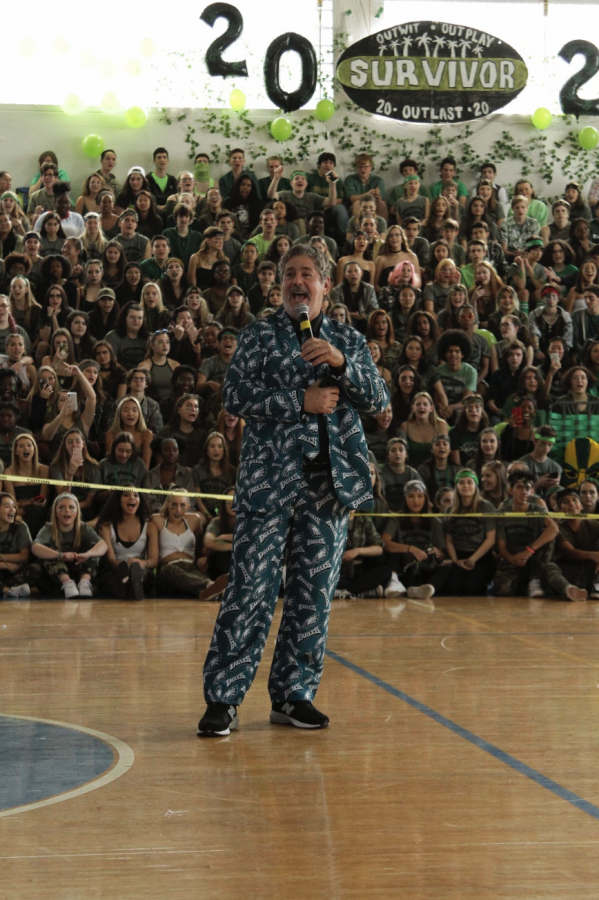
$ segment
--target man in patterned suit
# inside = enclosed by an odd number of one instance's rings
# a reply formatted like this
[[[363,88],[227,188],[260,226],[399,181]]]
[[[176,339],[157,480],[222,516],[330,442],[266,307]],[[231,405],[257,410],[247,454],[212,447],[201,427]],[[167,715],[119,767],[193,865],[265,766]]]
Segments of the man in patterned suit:
[[[238,726],[237,710],[255,675],[265,646],[286,564],[283,613],[268,683],[272,706],[270,722],[305,728],[324,728],[330,721],[311,704],[322,676],[330,607],[345,547],[349,512],[372,500],[368,453],[359,414],[373,415],[383,410],[389,402],[388,392],[373,363],[363,336],[351,327],[322,316],[322,301],[329,289],[328,262],[314,247],[294,245],[281,261],[283,305],[276,313],[243,329],[223,389],[223,408],[246,421],[235,495],[236,522],[229,579],[204,667],[204,692],[208,707],[198,726],[199,736],[223,736]],[[313,336],[303,342],[297,307],[307,305]]]

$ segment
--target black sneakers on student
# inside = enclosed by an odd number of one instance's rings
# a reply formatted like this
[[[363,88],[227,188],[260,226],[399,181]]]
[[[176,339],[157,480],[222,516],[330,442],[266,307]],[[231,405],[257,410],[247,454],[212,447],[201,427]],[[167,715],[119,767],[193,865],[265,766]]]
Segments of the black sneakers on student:
[[[230,731],[237,729],[239,722],[235,705],[216,702],[208,704],[206,712],[199,722],[197,735],[200,737],[217,737],[230,735]]]
[[[270,716],[270,723],[277,724],[291,725],[297,728],[308,729],[321,729],[329,726],[329,718],[314,707],[311,701],[305,700],[298,701],[289,701],[279,704],[273,704]]]

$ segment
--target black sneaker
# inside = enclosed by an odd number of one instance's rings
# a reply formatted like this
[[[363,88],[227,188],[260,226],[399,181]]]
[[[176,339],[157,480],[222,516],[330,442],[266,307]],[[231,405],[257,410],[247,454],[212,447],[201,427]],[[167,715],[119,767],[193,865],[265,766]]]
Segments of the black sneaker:
[[[129,571],[129,580],[128,584],[129,588],[129,597],[134,600],[144,600],[143,571],[139,563],[136,562],[131,564]]]
[[[234,730],[238,727],[239,721],[236,710],[236,706],[218,702],[208,704],[206,712],[198,724],[198,736],[203,737],[216,737],[229,735],[230,731]]]
[[[307,700],[301,700],[299,701],[290,701],[279,704],[273,704],[270,716],[270,722],[274,724],[279,724],[292,725],[297,728],[308,729],[320,729],[329,726],[329,718],[314,707],[311,701]]]

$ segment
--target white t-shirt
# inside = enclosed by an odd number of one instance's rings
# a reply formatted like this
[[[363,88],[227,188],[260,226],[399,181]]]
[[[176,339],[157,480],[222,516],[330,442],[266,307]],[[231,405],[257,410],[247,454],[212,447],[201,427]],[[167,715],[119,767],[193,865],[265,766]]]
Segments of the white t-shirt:
[[[78,238],[82,236],[85,230],[84,221],[81,215],[75,212],[70,212],[67,217],[61,219],[61,224],[64,232],[67,237],[74,237]],[[39,216],[34,225],[34,230],[39,233],[41,232],[41,227],[44,219],[47,213],[44,213]]]

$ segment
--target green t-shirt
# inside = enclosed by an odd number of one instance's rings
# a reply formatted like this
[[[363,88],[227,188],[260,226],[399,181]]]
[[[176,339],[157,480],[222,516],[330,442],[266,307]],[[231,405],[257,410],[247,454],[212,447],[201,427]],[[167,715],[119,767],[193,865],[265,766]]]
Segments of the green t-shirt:
[[[463,363],[461,367],[455,371],[450,371],[446,363],[442,363],[437,368],[450,405],[459,402],[462,398],[467,390],[475,392],[477,385],[477,373],[475,369],[467,363]]]
[[[262,234],[258,234],[253,237],[249,239],[248,243],[255,245],[258,250],[259,256],[262,257],[266,252],[268,248],[271,244],[273,240],[266,240]]]
[[[153,180],[159,187],[161,192],[164,193],[164,191],[168,182],[168,175],[162,177],[158,177],[153,171],[150,176]]]

